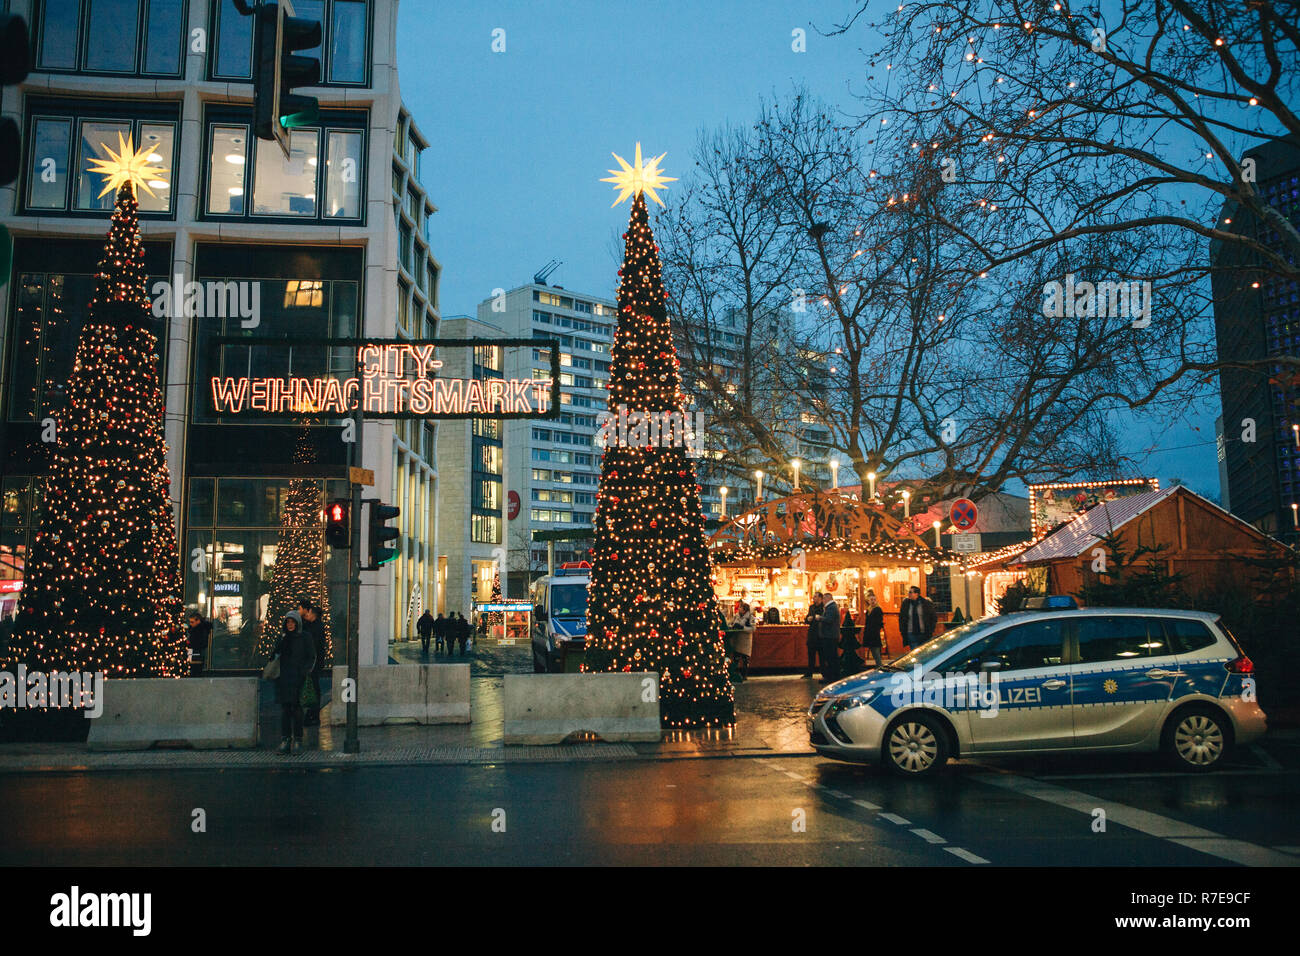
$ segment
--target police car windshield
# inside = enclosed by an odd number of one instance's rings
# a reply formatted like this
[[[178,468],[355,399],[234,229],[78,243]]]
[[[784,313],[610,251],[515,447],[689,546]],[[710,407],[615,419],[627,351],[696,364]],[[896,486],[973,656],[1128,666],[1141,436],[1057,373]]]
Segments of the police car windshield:
[[[550,612],[552,616],[585,616],[587,611],[587,584],[565,584],[563,585],[553,585],[550,590],[551,602],[551,608]]]
[[[989,628],[998,622],[998,618],[990,617],[963,625],[946,632],[892,662],[895,669],[910,670],[918,665],[924,670],[932,663],[940,659],[964,639]]]

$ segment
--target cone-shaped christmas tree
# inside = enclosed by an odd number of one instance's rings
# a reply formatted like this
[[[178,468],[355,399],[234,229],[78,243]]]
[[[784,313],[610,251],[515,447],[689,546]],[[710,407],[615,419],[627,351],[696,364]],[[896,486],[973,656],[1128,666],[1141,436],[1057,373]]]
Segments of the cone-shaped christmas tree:
[[[260,662],[268,661],[282,633],[281,621],[288,612],[297,610],[299,601],[304,598],[321,607],[325,646],[321,653],[326,663],[333,661],[328,583],[324,580],[324,567],[327,554],[323,527],[324,507],[323,490],[318,479],[296,479],[290,482],[283,509],[267,613],[257,644],[255,658]],[[304,428],[300,434],[293,460],[299,464],[310,464],[317,459],[308,431]]]
[[[139,233],[133,176],[120,181],[103,261],[99,265],[94,298],[78,342],[64,406],[56,412],[56,441],[45,486],[43,508],[26,567],[21,604],[8,656],[35,669],[101,671],[109,677],[183,676],[187,671],[177,545],[170,498],[157,338],[149,328],[151,303],[147,294],[143,245]]]
[[[693,467],[682,441],[664,436],[664,422],[684,423],[684,400],[678,362],[667,315],[659,260],[649,224],[644,194],[663,184],[655,161],[643,168],[638,144],[636,167],[626,166],[613,180],[625,193],[636,192],[625,245],[608,393],[610,415],[627,413],[628,429],[609,428],[598,493],[589,599],[586,669],[596,671],[652,671],[660,673],[661,722],[668,727],[719,725],[734,721],[734,693],[728,677],[722,618],[713,589],[713,569],[704,534],[703,515]],[[647,412],[659,426],[659,440],[654,442]]]

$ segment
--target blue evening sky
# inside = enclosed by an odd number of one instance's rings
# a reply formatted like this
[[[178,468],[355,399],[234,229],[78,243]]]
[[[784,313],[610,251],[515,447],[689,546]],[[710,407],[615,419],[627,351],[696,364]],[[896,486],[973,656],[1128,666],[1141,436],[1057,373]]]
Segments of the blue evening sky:
[[[862,20],[847,36],[820,36],[856,6],[849,0],[711,0],[705,3],[663,0],[569,0],[562,3],[404,0],[399,7],[398,63],[402,97],[432,145],[423,155],[422,178],[439,210],[428,227],[432,250],[444,267],[440,298],[442,315],[472,314],[496,286],[509,289],[525,283],[552,257],[564,262],[549,280],[572,290],[613,298],[628,205],[610,208],[616,193],[600,180],[614,164],[611,150],[630,160],[637,140],[649,156],[667,152],[664,169],[669,176],[684,176],[700,129],[753,122],[763,99],[784,95],[800,84],[831,105],[853,108],[850,85],[859,89],[866,79],[866,51],[876,46]],[[1168,432],[1135,422],[1124,451],[1138,462],[1131,473],[1183,479],[1192,489],[1218,499],[1218,471],[1213,446],[1217,395]],[[792,52],[792,30],[805,29],[807,52]],[[505,53],[492,52],[493,30],[505,30]],[[1157,440],[1165,450],[1146,455]]]

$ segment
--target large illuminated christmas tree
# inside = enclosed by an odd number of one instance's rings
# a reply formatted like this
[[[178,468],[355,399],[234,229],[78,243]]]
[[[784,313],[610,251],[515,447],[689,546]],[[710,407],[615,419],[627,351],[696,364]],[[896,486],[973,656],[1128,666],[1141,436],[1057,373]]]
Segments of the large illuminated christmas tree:
[[[649,226],[645,193],[662,204],[654,190],[668,181],[657,168],[662,156],[643,166],[639,143],[634,166],[615,156],[622,168],[611,177],[622,199],[634,196],[625,245],[608,391],[609,412],[615,416],[626,410],[631,428],[608,435],[597,498],[588,617],[587,671],[651,671],[660,673],[661,722],[668,727],[719,725],[734,722],[734,695],[728,675],[722,616],[713,589],[713,569],[705,538],[703,516],[694,470],[682,441],[653,440],[639,413],[651,413],[656,423],[684,422],[684,400],[678,361],[667,314],[657,249]]]
[[[328,583],[323,576],[327,552],[324,537],[324,500],[321,482],[315,479],[296,479],[290,482],[282,512],[268,609],[254,655],[260,663],[269,660],[282,633],[282,622],[286,614],[297,609],[302,598],[321,607],[324,644],[321,654],[326,664],[333,661]],[[308,430],[304,428],[300,434],[293,457],[296,464],[308,465],[317,459]]]
[[[187,671],[177,544],[169,488],[157,338],[151,330],[151,302],[147,293],[143,244],[138,229],[136,189],[167,171],[147,162],[154,149],[133,150],[129,140],[99,163],[107,180],[103,193],[117,191],[114,211],[87,321],[79,337],[63,406],[55,411],[56,438],[44,487],[43,507],[26,566],[20,607],[8,657],[33,669],[101,671],[109,677],[183,676]]]

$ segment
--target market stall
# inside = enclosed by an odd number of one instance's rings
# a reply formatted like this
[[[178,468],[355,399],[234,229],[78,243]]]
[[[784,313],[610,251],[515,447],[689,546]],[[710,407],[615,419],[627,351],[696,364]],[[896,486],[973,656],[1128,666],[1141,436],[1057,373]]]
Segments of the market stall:
[[[867,591],[873,590],[885,616],[884,642],[892,656],[902,652],[898,621],[899,606],[912,585],[926,593],[926,576],[939,567],[958,564],[957,554],[929,545],[923,538],[878,506],[838,492],[811,491],[764,502],[726,522],[709,540],[716,572],[715,591],[727,614],[742,600],[753,606],[759,623],[755,631],[750,670],[803,669],[807,661],[805,617],[815,591],[832,593],[843,614],[852,613],[860,624]],[[767,622],[770,608],[775,608],[779,623]]]

